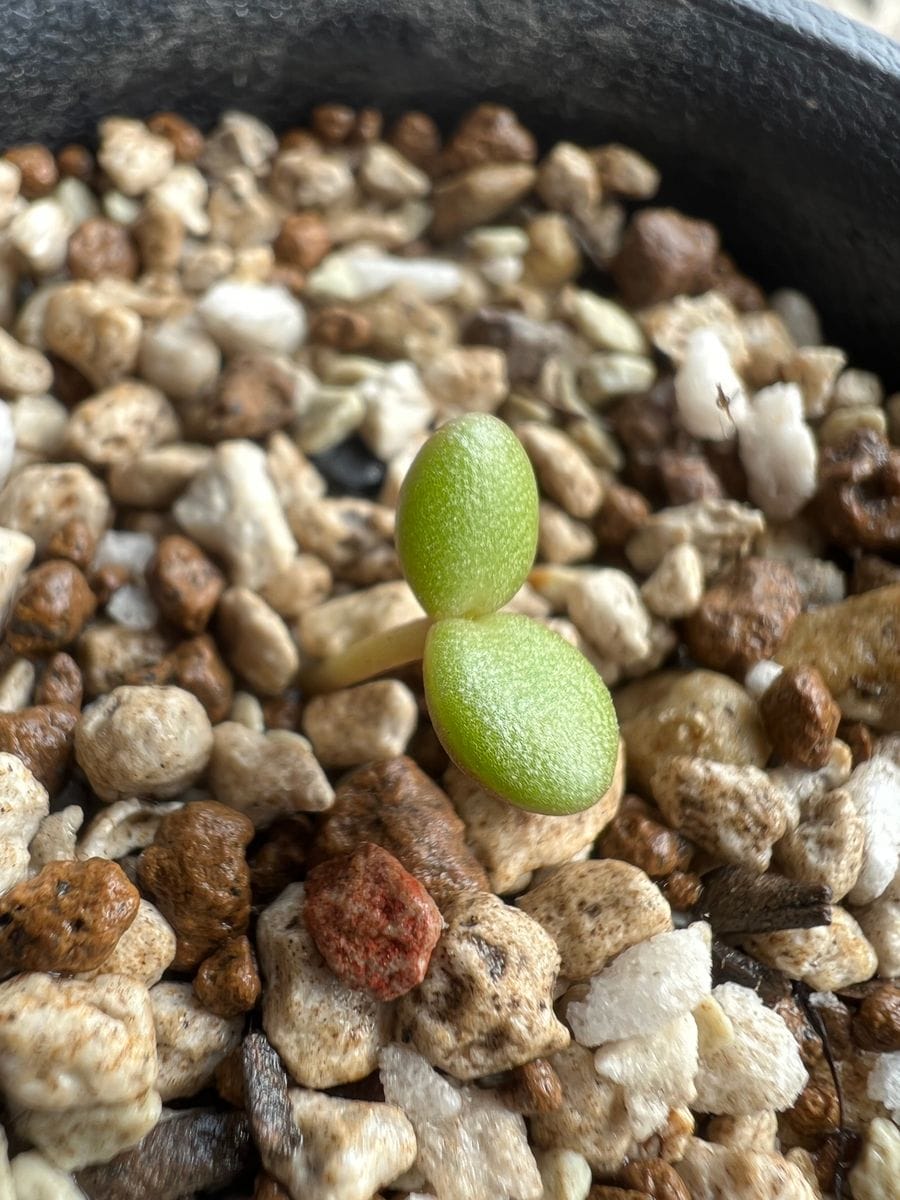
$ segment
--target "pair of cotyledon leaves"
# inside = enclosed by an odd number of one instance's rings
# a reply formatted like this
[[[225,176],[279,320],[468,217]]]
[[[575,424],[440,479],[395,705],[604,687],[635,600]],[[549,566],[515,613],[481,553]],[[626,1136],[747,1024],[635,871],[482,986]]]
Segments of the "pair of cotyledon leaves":
[[[426,639],[423,666],[427,702],[434,728],[453,761],[490,791],[527,810],[558,816],[577,812],[594,804],[612,784],[619,736],[612,701],[600,677],[579,651],[550,629],[524,616],[497,612],[520,588],[534,562],[538,531],[538,492],[532,467],[517,438],[505,423],[486,414],[470,414],[449,422],[428,440],[411,466],[400,493],[397,517],[397,546],[407,580],[426,612],[435,619]]]

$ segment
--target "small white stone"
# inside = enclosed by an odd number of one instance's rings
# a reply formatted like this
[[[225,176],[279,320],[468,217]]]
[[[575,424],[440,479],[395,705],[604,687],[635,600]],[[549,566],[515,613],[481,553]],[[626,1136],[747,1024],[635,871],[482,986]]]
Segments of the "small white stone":
[[[35,552],[35,543],[31,537],[14,529],[0,527],[0,630],[4,629],[12,602],[26,571],[32,562]]]
[[[65,262],[69,237],[73,230],[73,225],[66,211],[55,199],[49,197],[31,203],[12,219],[9,228],[9,236],[12,244],[25,261],[30,271],[39,276],[53,275],[62,268]]]
[[[804,419],[802,394],[795,383],[772,384],[754,396],[740,424],[739,435],[739,454],[748,478],[750,499],[772,518],[783,521],[796,516],[816,491],[818,454],[814,435]]]
[[[728,351],[718,335],[709,329],[697,329],[688,338],[684,359],[675,376],[675,390],[678,418],[683,428],[693,436],[715,441],[730,439],[745,418],[747,400],[742,381],[733,368]]]
[[[882,407],[884,400],[884,389],[879,377],[875,373],[855,368],[846,368],[835,382],[832,398],[832,408]]]
[[[7,394],[16,394],[39,395],[50,391],[53,381],[53,371],[51,363],[39,350],[23,345],[4,330],[0,330],[0,392]]]
[[[278,696],[291,684],[299,667],[299,652],[284,621],[260,596],[247,588],[228,588],[219,601],[217,616],[219,630],[229,665],[261,696]]]
[[[5,225],[14,212],[19,198],[21,175],[19,168],[12,162],[4,158],[0,163],[0,227]]]
[[[363,151],[358,171],[358,179],[363,188],[378,199],[388,204],[397,204],[407,199],[423,197],[431,190],[431,182],[428,176],[392,147],[383,143],[372,143]]]
[[[35,778],[19,757],[6,753],[0,753],[0,896],[27,876],[29,863],[28,847],[49,810],[48,792]]]
[[[94,570],[109,565],[122,566],[138,578],[143,574],[156,549],[155,539],[148,533],[114,530],[107,530],[99,540],[92,565]]]
[[[426,429],[434,414],[434,405],[424,388],[416,367],[411,362],[398,362],[390,365],[379,375],[370,378],[359,385],[359,393],[366,407],[366,413],[360,428],[361,436],[375,455],[384,462],[401,451],[408,442]]]
[[[99,123],[100,147],[98,151],[98,162],[118,189],[128,196],[139,196],[161,181],[174,165],[174,146],[170,140],[152,133],[142,121],[119,117],[108,117]]]
[[[544,1189],[541,1200],[587,1200],[592,1181],[592,1172],[587,1160],[579,1153],[563,1149],[553,1149],[537,1152],[535,1157]]]
[[[873,1069],[868,1078],[867,1091],[869,1098],[881,1102],[892,1114],[894,1120],[900,1122],[900,1052],[878,1054]]]
[[[187,231],[197,237],[202,237],[209,233],[210,223],[207,213],[208,185],[203,175],[194,165],[179,162],[168,172],[167,176],[148,191],[147,207],[158,207],[175,213]]]
[[[617,1084],[623,1089],[625,1105],[632,1123],[634,1137],[642,1141],[665,1126],[670,1109],[683,1104],[691,1104],[695,1095],[694,1078],[698,1065],[698,1035],[697,1026],[690,1012],[684,1012],[655,1032],[608,1043],[596,1051],[594,1058],[595,1069],[601,1078]]]
[[[176,951],[176,936],[172,928],[157,909],[147,900],[141,899],[137,915],[127,930],[123,933],[109,957],[95,971],[79,973],[78,978],[90,979],[102,974],[113,974],[122,975],[135,980],[150,988],[157,984],[174,959]],[[34,842],[31,850],[34,857]]]
[[[254,589],[262,586],[295,558],[297,549],[267,470],[265,453],[250,441],[222,442],[216,447],[210,464],[196,476],[188,489],[173,506],[173,514],[185,531],[206,549],[225,560],[233,584]]]
[[[850,1173],[849,1179],[855,1200],[895,1200],[897,1183],[900,1178],[900,1132],[896,1125],[881,1117],[875,1117],[868,1126],[862,1151]]]
[[[574,579],[567,595],[567,610],[576,627],[605,659],[623,666],[638,662],[650,653],[651,620],[637,585],[628,574],[613,568],[573,570]]]
[[[194,695],[177,687],[145,686],[121,686],[83,709],[75,730],[75,756],[95,792],[108,802],[138,795],[166,798],[177,795],[195,782],[207,765],[212,747],[212,730],[205,710]]]
[[[463,272],[457,264],[440,259],[416,258],[397,258],[384,254],[352,249],[333,252],[307,277],[307,292],[315,301],[331,303],[353,303],[378,294],[397,284],[411,285],[426,301],[440,301],[454,296],[463,284]]]
[[[660,510],[651,516],[625,546],[627,559],[637,571],[648,574],[658,565],[666,551],[675,545],[691,542],[700,553],[707,578],[750,552],[755,539],[765,530],[765,517],[758,510],[730,499],[706,499]]]
[[[611,352],[592,354],[579,372],[579,381],[584,399],[596,407],[603,408],[615,399],[623,395],[644,393],[654,384],[657,374],[656,366],[650,358],[640,355]]]
[[[259,176],[267,173],[271,159],[275,156],[278,148],[278,140],[272,129],[257,118],[248,113],[232,109],[223,113],[214,129],[207,138],[201,162],[204,169],[216,178],[235,166],[245,166]]]
[[[196,311],[206,329],[224,351],[229,354],[263,352],[291,355],[298,349],[306,334],[306,316],[302,306],[283,286],[223,281],[213,285],[198,303]]]
[[[855,910],[855,914],[865,935],[875,951],[878,961],[878,973],[880,977],[890,979],[900,976],[900,871],[878,900],[862,908]]]
[[[149,994],[155,1028],[158,1065],[157,1087],[163,1101],[192,1096],[212,1083],[216,1067],[239,1043],[244,1024],[242,1016],[227,1019],[207,1011],[195,997],[191,983],[165,982],[150,988]]]
[[[403,754],[418,722],[418,707],[414,695],[406,685],[396,679],[384,679],[314,697],[306,706],[303,716],[303,730],[312,743],[317,758],[326,768],[355,766],[370,760],[388,758]]]
[[[734,1038],[710,1054],[702,1050],[696,1080],[696,1107],[703,1112],[745,1115],[767,1108],[783,1111],[793,1104],[808,1079],[797,1044],[782,1017],[765,1006],[754,990],[732,983],[725,983],[714,989],[712,994],[731,1023]]]
[[[81,402],[72,410],[66,431],[66,453],[94,467],[103,468],[126,462],[137,454],[163,443],[176,441],[180,432],[178,419],[170,403],[159,389],[135,380],[122,380]]]
[[[696,922],[687,929],[661,933],[624,951],[592,979],[585,999],[568,1004],[567,1018],[577,1040],[584,1045],[591,1046],[655,1032],[684,1011],[693,1009],[711,990],[711,942],[709,926]]]
[[[850,902],[856,905],[869,904],[885,891],[897,873],[900,862],[900,805],[896,802],[900,790],[900,766],[888,757],[876,755],[855,768],[844,786],[862,819],[865,833],[865,844],[862,866],[856,882],[849,895]]]
[[[10,1165],[11,1183],[15,1190],[7,1195],[3,1195],[2,1200],[80,1200],[85,1200],[85,1195],[70,1174],[54,1167],[41,1155],[35,1151],[27,1151],[15,1156]]]
[[[524,1119],[507,1108],[494,1092],[476,1087],[454,1088],[409,1047],[392,1044],[380,1054],[380,1071],[386,1099],[405,1111],[418,1137],[416,1165],[442,1200],[542,1200],[543,1185],[528,1143]]]
[[[149,631],[157,626],[159,619],[159,612],[146,587],[142,584],[126,583],[115,591],[106,604],[105,609],[107,616],[117,624],[129,629]]]
[[[216,342],[206,333],[196,316],[190,314],[183,317],[175,317],[144,327],[139,354],[138,367],[142,377],[161,389],[175,401],[195,402],[206,396],[213,386],[220,372],[222,357]]]
[[[57,978],[41,972],[19,975],[0,986],[0,1080],[8,1101],[27,1108],[56,1111],[100,1104],[125,1103],[145,1094],[155,1084],[156,1069],[152,1012],[146,987],[122,976],[104,974],[91,981]]]
[[[18,460],[46,461],[61,457],[69,415],[69,411],[50,395],[21,396],[9,405],[15,439],[15,448]]]
[[[784,668],[774,661],[768,660],[759,660],[749,669],[744,680],[744,687],[754,699],[759,700],[762,696],[780,675]]]
[[[688,616],[696,610],[702,598],[704,587],[704,577],[702,561],[696,548],[688,542],[667,551],[652,574],[641,587],[641,597],[652,614],[665,619],[678,619]]]
[[[645,355],[647,350],[647,342],[638,324],[624,308],[612,301],[585,290],[575,290],[571,298],[571,318],[578,329],[597,349],[624,354]]]
[[[58,1112],[54,1111],[24,1110],[17,1115],[16,1122],[19,1133],[34,1144],[54,1166],[64,1171],[76,1171],[93,1164],[108,1162],[121,1152],[137,1144],[159,1121],[161,1110],[160,1096],[155,1088],[150,1088],[142,1095],[126,1103],[100,1104]],[[19,1195],[34,1196],[31,1192],[24,1193],[20,1191]]]
[[[276,818],[300,811],[322,811],[333,804],[334,792],[306,739],[291,730],[275,730],[265,733],[238,722],[234,719],[215,726],[213,751],[209,767],[209,784],[216,799],[246,814],[257,828],[264,828]]]
[[[786,326],[794,342],[799,346],[820,346],[823,340],[820,318],[810,299],[802,292],[792,289],[784,288],[773,293],[770,299],[773,310],[779,315]]]
[[[300,1134],[298,1146],[287,1163],[279,1156],[268,1157],[263,1149],[263,1163],[287,1188],[291,1195],[306,1200],[369,1200],[378,1189],[390,1184],[411,1167],[416,1157],[417,1144],[413,1127],[401,1108],[391,1104],[347,1100],[304,1089],[291,1089],[289,1096],[294,1122]]]
[[[84,820],[84,812],[79,805],[70,805],[63,809],[49,814],[42,821],[29,847],[30,859],[29,869],[31,875],[36,875],[48,863],[58,861],[70,861],[75,859],[77,834]]]

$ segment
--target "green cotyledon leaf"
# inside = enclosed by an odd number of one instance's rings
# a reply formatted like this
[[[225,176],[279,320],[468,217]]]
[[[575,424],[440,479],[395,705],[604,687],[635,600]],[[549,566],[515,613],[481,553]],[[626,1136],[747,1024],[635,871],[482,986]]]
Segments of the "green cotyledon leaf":
[[[416,597],[429,615],[439,617],[475,616],[495,611],[509,600],[523,583],[535,557],[538,529],[538,492],[532,467],[518,439],[506,424],[489,414],[473,413],[454,419],[438,430],[423,446],[407,473],[398,500],[396,542],[404,572]]]
[[[567,815],[587,808],[600,799],[612,783],[618,748],[618,728],[611,697],[600,676],[579,651],[547,627],[521,615],[494,614],[480,618],[439,620],[428,633],[423,664],[427,704],[435,730],[453,761],[490,791],[527,810],[552,815]]]

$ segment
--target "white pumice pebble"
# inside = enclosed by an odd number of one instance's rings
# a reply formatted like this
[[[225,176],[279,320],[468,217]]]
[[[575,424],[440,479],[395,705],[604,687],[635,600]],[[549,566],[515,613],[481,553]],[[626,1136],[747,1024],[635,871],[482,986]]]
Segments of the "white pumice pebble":
[[[850,902],[856,905],[869,904],[884,892],[894,878],[900,865],[900,807],[897,803],[897,796],[900,789],[900,765],[885,756],[877,755],[856,767],[844,785],[844,789],[856,807],[863,824],[865,841],[862,865],[856,882],[849,895]]]
[[[713,1053],[701,1052],[696,1078],[696,1101],[698,1109],[705,1112],[745,1115],[770,1107],[783,1111],[795,1101],[807,1079],[797,1044],[781,1016],[764,1006],[758,995],[750,989],[731,982],[715,987],[712,994],[729,1020],[733,1031],[732,1039]]]
[[[741,460],[748,475],[750,499],[770,518],[784,520],[795,516],[814,495],[817,485],[817,449],[814,434],[804,420],[802,395],[796,384],[772,384],[752,397],[739,428],[739,448]]]
[[[418,1137],[416,1163],[442,1200],[541,1200],[544,1187],[528,1142],[523,1117],[509,1110],[493,1091],[474,1087],[455,1087],[430,1067],[413,1049],[396,1043],[387,1047],[380,1056],[380,1072],[386,1099],[405,1111]]]
[[[855,1200],[889,1200],[900,1175],[900,1130],[897,1125],[882,1117],[875,1117],[868,1126],[861,1153],[850,1172],[849,1179]]]
[[[8,753],[0,753],[0,895],[27,877],[29,862],[29,845],[49,811],[49,801],[47,791],[36,779],[20,758]]]
[[[682,1012],[694,1008],[711,989],[710,931],[706,924],[696,923],[685,929],[661,933],[624,951],[592,979],[586,997],[569,1003],[566,1016],[575,1037],[582,1045],[597,1046],[610,1041],[654,1033]]]
[[[361,382],[358,392],[367,409],[360,428],[361,436],[372,451],[381,461],[386,461],[401,451],[408,441],[426,429],[434,414],[434,406],[423,385],[416,367],[407,361],[390,364],[381,374]]]
[[[0,627],[5,626],[10,607],[17,592],[25,572],[31,563],[35,553],[35,544],[32,538],[25,533],[14,529],[0,527]]]
[[[275,1154],[270,1158],[263,1152],[263,1162],[274,1176],[285,1184],[291,1196],[302,1196],[306,1200],[368,1200],[378,1188],[392,1183],[413,1165],[418,1150],[412,1124],[399,1106],[342,1099],[305,1089],[291,1089],[289,1097],[293,1119],[300,1136],[299,1144],[287,1163]]]
[[[227,1019],[207,1011],[195,997],[191,983],[166,982],[157,984],[148,991],[156,1035],[156,1049],[158,1064],[157,1088],[163,1101],[192,1096],[212,1083],[216,1066],[239,1044],[243,1025],[242,1016]]]
[[[641,596],[649,611],[655,616],[671,620],[688,616],[697,609],[703,594],[704,586],[703,564],[699,552],[690,542],[673,547],[665,553],[659,564],[641,587]]]
[[[174,147],[168,139],[153,134],[142,121],[119,117],[108,117],[100,123],[100,148],[98,152],[98,161],[118,189],[128,196],[140,195],[161,181],[174,165]]]
[[[438,259],[401,258],[354,249],[335,252],[327,257],[310,275],[307,282],[307,289],[312,299],[334,303],[353,303],[377,294],[397,284],[410,284],[424,300],[439,301],[453,296],[461,286],[463,277],[460,268],[454,263]]]
[[[900,1122],[900,1052],[880,1054],[868,1078],[867,1091],[869,1098],[880,1102],[891,1112],[895,1122]]]
[[[628,666],[644,658],[650,651],[651,620],[638,587],[632,578],[624,572],[613,568],[601,568],[575,571],[566,596],[568,613],[578,630],[594,647],[601,656],[623,666]]]
[[[57,1169],[43,1156],[36,1151],[30,1150],[18,1154],[10,1163],[10,1192],[2,1200],[19,1200],[22,1196],[31,1200],[85,1200],[85,1195],[69,1172]]]
[[[224,281],[213,285],[197,305],[197,313],[209,333],[226,353],[269,352],[283,354],[293,354],[303,341],[306,331],[306,317],[302,305],[282,286]]]
[[[684,360],[675,375],[675,390],[679,420],[684,429],[693,436],[718,441],[729,440],[743,424],[747,410],[747,398],[743,383],[732,366],[728,351],[716,333],[705,328],[691,334],[688,340]]]
[[[766,691],[782,672],[784,667],[770,660],[761,660],[753,664],[747,672],[744,679],[744,686],[754,699],[759,700]]]

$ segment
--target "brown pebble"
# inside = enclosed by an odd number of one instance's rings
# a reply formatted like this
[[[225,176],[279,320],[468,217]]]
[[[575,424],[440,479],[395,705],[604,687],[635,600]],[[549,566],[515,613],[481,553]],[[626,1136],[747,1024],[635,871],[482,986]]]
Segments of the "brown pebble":
[[[593,521],[593,528],[599,546],[605,549],[620,549],[646,521],[650,514],[650,507],[642,494],[634,489],[618,483],[610,483],[606,489],[603,502]]]
[[[815,1138],[839,1129],[840,1113],[838,1098],[831,1080],[811,1081],[803,1089],[792,1107],[786,1114],[786,1118],[793,1130],[804,1138]]]
[[[137,866],[140,884],[175,930],[177,946],[173,967],[177,970],[192,969],[225,941],[246,931],[250,909],[250,876],[244,852],[255,832],[251,821],[242,814],[215,801],[194,801],[162,818],[153,844],[142,852]]]
[[[853,1019],[852,1030],[855,1041],[862,1049],[882,1053],[900,1052],[900,985],[893,983],[880,984],[865,997]]]
[[[444,171],[451,173],[487,163],[533,163],[537,157],[537,145],[533,136],[520,122],[511,108],[491,103],[481,103],[463,117],[445,147],[441,165]]]
[[[212,725],[226,719],[230,711],[234,692],[233,679],[212,638],[205,633],[179,644],[171,654],[172,670],[171,679],[164,682],[171,682],[196,696],[206,710]]]
[[[649,808],[636,798],[626,796],[618,813],[601,836],[598,846],[601,855],[606,858],[618,859],[638,867],[652,878],[659,879],[670,875],[676,871],[686,871],[690,865],[693,851],[691,844],[680,834],[648,815]]]
[[[319,264],[331,248],[331,239],[325,219],[316,213],[297,213],[286,217],[273,244],[273,248],[277,259],[282,262],[305,271],[310,271]]]
[[[311,824],[309,818],[303,814],[294,814],[274,821],[263,834],[264,840],[249,856],[253,900],[256,905],[265,904],[274,899],[289,884],[302,878],[306,868],[311,834]]]
[[[343,143],[350,135],[354,127],[356,116],[355,110],[349,106],[338,103],[323,103],[313,107],[310,116],[310,124],[315,135],[328,145],[337,145]]]
[[[86,146],[76,143],[69,143],[61,148],[56,157],[57,167],[61,177],[69,177],[78,179],[84,182],[90,182],[94,174],[95,166],[94,157]]]
[[[776,753],[788,764],[818,770],[825,766],[831,754],[833,741],[841,718],[841,712],[819,671],[812,667],[787,667],[769,686],[759,701],[759,709],[766,733]]]
[[[442,180],[434,189],[431,196],[433,215],[430,231],[432,238],[438,241],[450,240],[476,226],[492,222],[520,202],[532,189],[536,175],[535,167],[519,162],[485,162]]]
[[[724,497],[724,490],[721,481],[703,455],[699,453],[684,452],[673,449],[664,449],[659,456],[659,469],[662,482],[669,504],[679,505],[702,499]]]
[[[503,1101],[513,1110],[528,1117],[558,1110],[563,1103],[563,1092],[561,1080],[550,1062],[545,1059],[538,1058],[512,1070],[507,1081],[499,1091]]]
[[[253,439],[262,438],[287,424],[295,416],[294,407],[295,382],[287,372],[268,357],[248,355],[232,359],[219,377],[213,394],[203,406],[196,435],[206,441],[217,442],[228,439],[246,438]]]
[[[310,342],[327,346],[345,352],[357,351],[367,345],[371,336],[371,323],[365,315],[353,309],[334,306],[320,310],[313,318],[310,329]]]
[[[104,1164],[84,1168],[76,1173],[76,1182],[91,1200],[175,1200],[198,1191],[217,1191],[228,1185],[248,1167],[253,1157],[249,1123],[244,1112],[223,1113],[197,1108],[184,1112],[176,1112],[160,1122],[135,1146]]]
[[[660,1158],[654,1159],[636,1160],[626,1164],[622,1169],[620,1176],[622,1183],[629,1187],[645,1193],[654,1200],[692,1200],[687,1186],[671,1164]]]
[[[819,470],[819,489],[810,509],[827,535],[838,545],[852,551],[893,551],[900,548],[900,448],[890,446],[882,434],[870,429],[857,429],[835,446],[827,445],[821,451]]]
[[[78,719],[78,710],[65,704],[46,704],[0,714],[0,752],[11,753],[20,758],[53,797],[61,788],[72,753],[74,729]]]
[[[131,236],[125,227],[119,223],[103,217],[92,217],[82,222],[69,238],[67,257],[67,267],[73,278],[93,281],[106,277],[133,279],[137,276],[140,266],[137,249]]]
[[[90,578],[90,584],[99,606],[104,607],[118,590],[131,581],[131,573],[128,567],[120,563],[105,563],[92,572]]]
[[[39,707],[47,705],[67,705],[77,710],[81,708],[83,697],[83,680],[81,671],[74,659],[64,652],[58,652],[47,660],[35,691],[35,705]]]
[[[75,640],[96,610],[96,599],[83,573],[71,562],[64,560],[50,560],[29,571],[9,617],[6,636],[8,644],[16,653],[31,657],[48,654],[65,647]]]
[[[216,1090],[220,1097],[233,1107],[240,1109],[245,1108],[246,1101],[244,1086],[242,1048],[239,1044],[221,1060],[215,1071],[215,1082]]]
[[[161,540],[147,568],[147,582],[152,596],[165,618],[188,633],[197,634],[204,630],[214,610],[225,585],[224,575],[193,541],[180,535],[170,535]]]
[[[680,912],[691,911],[698,903],[702,893],[702,878],[694,872],[675,871],[660,881],[659,887],[673,909]]]
[[[718,252],[708,274],[700,283],[700,291],[715,290],[724,295],[739,312],[759,312],[767,307],[766,296],[758,284],[739,270],[731,257],[723,252]]]
[[[870,728],[861,722],[842,722],[838,728],[838,737],[850,747],[854,767],[871,758],[874,750],[874,741]]]
[[[441,149],[441,136],[437,125],[431,117],[422,112],[411,110],[401,115],[394,124],[389,132],[387,139],[388,143],[412,163],[429,173],[433,172],[438,161]]]
[[[52,395],[68,408],[73,407],[94,394],[96,389],[76,367],[55,355],[49,354],[49,358],[53,369],[53,383],[51,389]]]
[[[823,1194],[830,1195],[838,1191],[838,1177],[845,1181],[862,1147],[862,1135],[843,1129],[821,1138],[819,1147],[813,1152],[814,1167],[818,1184]],[[841,1193],[845,1195],[846,1191],[841,1187]]]
[[[230,1018],[253,1009],[261,993],[261,982],[254,953],[247,936],[239,936],[228,940],[201,963],[193,983],[194,993],[201,1004],[211,1012],[224,1018]]]
[[[315,843],[316,861],[349,854],[363,842],[374,842],[390,852],[411,874],[417,877],[441,908],[462,890],[490,891],[487,875],[465,843],[465,827],[442,790],[408,757],[398,757],[366,765],[346,775],[336,790],[334,806],[323,817]]]
[[[58,181],[58,171],[55,159],[51,151],[44,145],[37,143],[30,143],[13,147],[7,150],[4,157],[18,168],[21,173],[20,192],[27,200],[34,200],[47,196],[52,192]]]
[[[265,726],[267,730],[282,730],[295,731],[299,729],[303,705],[299,694],[296,690],[291,690],[277,697],[271,697],[262,701],[262,707]]]
[[[45,548],[44,557],[48,559],[65,559],[84,571],[90,566],[96,552],[97,540],[93,533],[84,520],[77,517],[71,517],[53,532]]]
[[[802,600],[793,571],[787,563],[775,559],[748,558],[739,562],[706,591],[697,610],[684,623],[685,641],[693,657],[703,666],[740,675],[756,662],[772,658],[802,608]]]
[[[204,135],[196,126],[177,113],[165,111],[155,114],[148,119],[147,125],[151,132],[166,139],[172,143],[175,153],[175,157],[178,162],[193,163],[202,155],[205,144]]]
[[[321,141],[310,130],[302,127],[292,127],[283,132],[279,137],[279,151],[294,150],[302,150],[314,152],[321,150]]]
[[[94,970],[104,962],[137,915],[141,896],[116,863],[99,857],[82,861],[56,861],[49,863],[34,877],[16,885],[0,897],[0,976],[22,972],[74,972]]]
[[[689,218],[672,208],[643,208],[633,216],[625,232],[622,248],[610,267],[614,281],[626,303],[631,306],[640,307],[703,290],[719,249],[719,236],[714,226],[708,222]]]
[[[607,411],[611,429],[626,456],[626,469],[622,477],[649,499],[665,499],[660,470],[660,456],[676,439],[675,406],[674,387],[671,378],[662,378],[636,403],[633,397],[627,397]],[[705,451],[709,458],[709,445]]]

